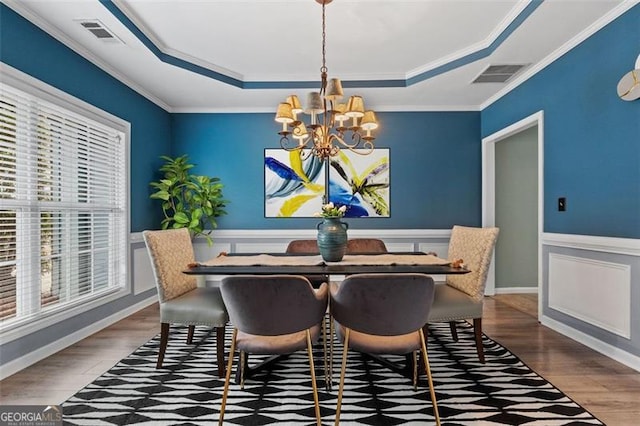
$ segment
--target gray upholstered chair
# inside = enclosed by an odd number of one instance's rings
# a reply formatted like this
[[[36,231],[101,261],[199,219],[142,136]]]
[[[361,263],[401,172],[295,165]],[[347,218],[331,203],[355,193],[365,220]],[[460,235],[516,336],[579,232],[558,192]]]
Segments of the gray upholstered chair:
[[[339,285],[332,283],[330,290],[330,312],[335,321],[336,331],[339,339],[344,345],[335,423],[339,424],[348,349],[371,354],[391,354],[400,355],[413,354],[414,374],[414,388],[417,383],[417,369],[416,352],[422,350],[436,423],[440,425],[440,421],[427,352],[426,340],[422,328],[427,320],[434,295],[434,280],[425,274],[357,274],[349,276]]]
[[[321,421],[313,358],[312,345],[322,332],[326,355],[326,336],[324,322],[328,300],[328,284],[324,284],[315,291],[308,280],[303,276],[285,275],[270,275],[266,276],[248,275],[238,275],[224,278],[220,286],[223,298],[229,313],[230,320],[234,328],[219,419],[219,424],[223,423],[224,413],[228,392],[234,353],[236,349],[240,351],[239,369],[245,367],[244,354],[279,355],[288,354],[305,349],[308,353],[317,424],[321,426]],[[325,381],[327,378],[327,362],[325,354]],[[241,386],[245,380],[241,370]]]
[[[195,261],[193,248],[189,232],[186,228],[156,231],[144,231],[143,235],[151,261],[157,288],[160,306],[161,339],[156,368],[162,367],[168,340],[170,324],[189,325],[187,343],[191,345],[195,325],[212,327],[216,329],[218,375],[223,378],[225,365],[224,354],[224,344],[225,326],[228,320],[228,316],[219,289],[198,287],[196,277],[182,273],[189,264]]]
[[[446,284],[436,286],[435,296],[428,322],[449,322],[452,335],[455,341],[458,340],[455,321],[460,320],[473,320],[476,347],[479,359],[483,363],[485,362],[484,351],[482,341],[482,325],[483,303],[486,280],[496,242],[499,232],[499,228],[479,228],[459,226],[454,226],[452,230],[447,257],[451,260],[463,259],[464,266],[472,272],[458,275],[447,275]]]

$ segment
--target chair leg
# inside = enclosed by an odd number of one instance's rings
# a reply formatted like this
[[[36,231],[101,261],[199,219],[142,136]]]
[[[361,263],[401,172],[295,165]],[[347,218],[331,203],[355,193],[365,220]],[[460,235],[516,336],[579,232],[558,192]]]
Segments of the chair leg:
[[[243,391],[244,390],[245,370],[246,362],[247,362],[245,358],[246,357],[246,353],[244,351],[240,351],[239,363],[238,367],[240,370],[240,387]]]
[[[413,351],[412,353],[413,375],[413,381],[414,391],[417,391],[418,366],[417,355],[417,351]]]
[[[325,390],[330,392],[331,387],[330,378],[328,374],[327,344],[326,321],[326,316],[322,319],[322,323],[323,347],[324,368],[325,386]]]
[[[195,327],[195,325],[189,325],[188,327],[187,344],[192,344]]]
[[[170,325],[169,323],[161,323],[161,338],[156,367],[157,369],[162,368],[163,361],[167,345]]]
[[[216,327],[216,350],[218,370],[218,374],[219,378],[225,377],[225,369],[224,348],[225,326],[221,327]]]
[[[226,373],[223,395],[221,403],[219,421],[219,426],[223,426],[223,421],[230,381],[231,372],[233,363],[233,359],[235,350],[237,334],[238,329],[234,328],[228,362]]]
[[[419,330],[423,355],[424,362],[427,375],[431,398],[435,417],[437,426],[440,426],[440,418],[436,398],[432,377],[429,362],[425,336],[422,330]]]
[[[349,328],[345,328],[343,355],[341,373],[339,385],[339,390],[337,404],[336,409],[335,426],[339,425],[340,414],[341,408],[344,385],[344,380],[347,360],[350,330]]]
[[[473,320],[476,348],[478,356],[480,362],[484,364],[485,362],[484,352],[482,338],[482,318],[474,318]]]
[[[452,337],[455,342],[458,342],[458,335],[457,331],[456,322],[454,321],[450,321],[449,324],[450,329]]]
[[[331,386],[332,386],[333,368],[333,357],[334,337],[335,333],[334,326],[334,322],[333,317],[329,316],[330,326],[330,342],[329,363],[329,374]]]
[[[322,426],[319,404],[318,394],[317,389],[315,371],[312,346],[311,337],[309,329],[306,330],[307,349],[308,353],[311,376],[312,385],[315,408],[316,419],[317,421],[317,426]]]

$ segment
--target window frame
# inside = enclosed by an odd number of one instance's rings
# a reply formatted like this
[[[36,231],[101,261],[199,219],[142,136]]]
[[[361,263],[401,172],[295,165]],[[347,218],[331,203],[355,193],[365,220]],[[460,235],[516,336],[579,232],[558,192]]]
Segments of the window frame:
[[[3,344],[18,339],[42,329],[61,322],[131,294],[132,286],[131,280],[130,237],[130,147],[131,127],[130,123],[116,116],[18,70],[6,64],[0,62],[0,85],[6,85],[22,91],[93,121],[112,128],[124,134],[124,166],[125,170],[124,183],[124,213],[123,224],[125,241],[123,253],[124,281],[121,285],[92,294],[50,309],[43,309],[36,318],[30,317],[19,319],[5,326],[0,326],[0,338]],[[4,205],[11,207],[12,200],[3,200]],[[99,317],[98,322],[105,319]]]

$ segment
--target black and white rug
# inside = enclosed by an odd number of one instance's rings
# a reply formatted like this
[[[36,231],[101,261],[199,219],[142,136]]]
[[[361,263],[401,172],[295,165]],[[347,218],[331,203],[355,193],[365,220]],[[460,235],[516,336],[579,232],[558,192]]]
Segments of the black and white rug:
[[[162,370],[155,370],[159,335],[144,345],[63,404],[64,422],[70,425],[210,425],[217,424],[224,381],[218,378],[215,366],[215,338],[206,329],[196,330],[195,345],[186,345],[186,328],[173,327]],[[459,323],[459,342],[453,342],[446,324],[431,326],[428,342],[429,355],[442,425],[603,425],[600,421],[528,367],[501,345],[484,336],[486,364],[479,363],[475,350],[472,329],[467,323]],[[341,425],[426,425],[435,423],[426,378],[422,378],[416,392],[410,381],[360,354],[350,351],[341,416]],[[316,423],[306,351],[290,356],[247,381],[243,390],[237,385],[231,385],[225,417],[225,425],[312,425]],[[323,424],[333,424],[334,420],[342,348],[336,345],[334,352],[334,386],[331,392],[325,392],[321,346],[317,347],[315,359]],[[228,328],[227,350],[231,332]]]

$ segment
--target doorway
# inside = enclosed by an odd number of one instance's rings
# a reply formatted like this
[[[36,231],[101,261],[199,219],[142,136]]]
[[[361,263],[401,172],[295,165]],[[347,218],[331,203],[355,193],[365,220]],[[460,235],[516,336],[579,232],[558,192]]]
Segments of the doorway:
[[[486,294],[538,292],[538,316],[541,317],[542,301],[542,253],[541,238],[543,230],[543,134],[543,112],[540,111],[483,139],[482,144],[482,156],[483,188],[482,201],[483,207],[482,222],[483,226],[499,226],[501,230],[493,260],[487,279]],[[501,280],[496,288],[496,278]]]

